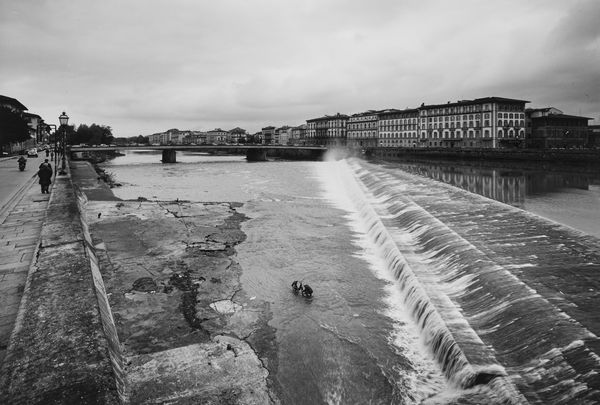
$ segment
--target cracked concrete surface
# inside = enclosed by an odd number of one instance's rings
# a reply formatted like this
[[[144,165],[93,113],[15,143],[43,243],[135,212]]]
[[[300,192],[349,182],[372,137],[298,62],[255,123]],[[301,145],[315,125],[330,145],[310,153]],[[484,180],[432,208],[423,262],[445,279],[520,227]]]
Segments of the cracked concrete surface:
[[[261,361],[246,340],[266,325],[268,305],[257,300],[250,300],[241,289],[239,278],[242,270],[235,260],[235,246],[246,238],[239,225],[246,218],[235,210],[236,204],[144,201],[88,201],[84,208],[85,220],[89,225],[126,362],[126,396],[131,403],[199,403],[256,404],[279,403],[268,387],[268,374]]]

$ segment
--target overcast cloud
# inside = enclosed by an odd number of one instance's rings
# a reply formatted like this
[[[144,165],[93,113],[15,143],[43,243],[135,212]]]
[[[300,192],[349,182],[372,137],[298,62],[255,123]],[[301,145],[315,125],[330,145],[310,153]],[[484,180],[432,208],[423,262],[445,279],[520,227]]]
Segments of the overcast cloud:
[[[265,125],[300,125],[310,118],[338,112],[350,114],[371,109],[402,108],[489,96],[498,96],[529,100],[529,107],[555,106],[568,114],[588,116],[600,122],[600,0],[495,0],[412,0],[312,0],[294,1],[272,0],[66,1],[0,0],[0,94],[15,98],[52,124],[64,109],[71,118],[71,124],[94,123],[112,126],[114,136],[146,135],[171,128],[208,130],[217,127],[229,129],[239,126],[253,133]]]

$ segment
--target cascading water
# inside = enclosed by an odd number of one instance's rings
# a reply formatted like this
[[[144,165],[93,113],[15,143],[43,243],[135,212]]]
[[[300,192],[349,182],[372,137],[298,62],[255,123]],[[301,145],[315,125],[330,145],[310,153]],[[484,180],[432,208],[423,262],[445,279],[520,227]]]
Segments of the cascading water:
[[[347,193],[350,201],[354,201],[354,208],[364,223],[366,231],[385,262],[388,270],[397,281],[403,295],[405,304],[423,332],[423,340],[431,350],[447,378],[460,388],[469,388],[475,385],[489,382],[493,378],[506,375],[504,369],[495,361],[491,352],[481,341],[461,315],[459,311],[446,296],[435,290],[427,290],[416,275],[404,254],[408,253],[414,257],[416,252],[401,252],[399,245],[407,247],[411,244],[405,235],[392,235],[382,221],[382,216],[375,210],[375,206],[385,204],[386,200],[380,201],[368,197],[368,191],[357,182],[345,162],[341,160],[337,167],[337,174]],[[516,390],[504,381],[505,399],[518,404]],[[463,350],[465,345],[478,355],[468,357]],[[400,243],[399,238],[405,239]]]
[[[432,181],[404,173],[402,180],[387,171],[353,159],[336,163],[337,177],[353,206],[344,208],[355,210],[364,223],[365,232],[376,246],[389,271],[396,278],[404,298],[404,303],[421,329],[425,341],[448,379],[463,389],[479,384],[489,384],[500,401],[506,403],[544,402],[549,400],[565,403],[587,389],[585,384],[594,375],[582,374],[567,359],[567,353],[583,345],[579,351],[591,369],[600,363],[595,355],[582,342],[596,337],[510,273],[508,269],[490,259],[482,252],[409,197],[413,191],[406,186]],[[550,378],[544,382],[532,380],[530,371],[539,376],[549,377],[551,372],[543,365],[552,361],[569,380],[559,382]]]

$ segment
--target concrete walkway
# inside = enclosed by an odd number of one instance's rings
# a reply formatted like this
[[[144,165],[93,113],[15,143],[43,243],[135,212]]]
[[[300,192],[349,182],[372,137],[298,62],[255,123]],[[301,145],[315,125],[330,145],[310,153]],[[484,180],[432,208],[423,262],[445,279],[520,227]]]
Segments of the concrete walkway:
[[[11,333],[13,329],[30,266],[39,244],[41,230],[49,200],[50,194],[42,194],[36,181],[37,177],[32,177],[14,197],[12,202],[8,204],[6,211],[0,214],[0,365],[2,364]]]
[[[42,195],[34,178],[8,213],[0,228],[2,245],[1,279],[3,320],[3,358],[0,364],[0,404],[116,404],[120,402],[118,388],[110,351],[114,346],[107,339],[107,334],[103,329],[103,309],[97,295],[96,276],[91,267],[92,252],[87,248],[76,196],[69,175],[55,177],[52,194]]]

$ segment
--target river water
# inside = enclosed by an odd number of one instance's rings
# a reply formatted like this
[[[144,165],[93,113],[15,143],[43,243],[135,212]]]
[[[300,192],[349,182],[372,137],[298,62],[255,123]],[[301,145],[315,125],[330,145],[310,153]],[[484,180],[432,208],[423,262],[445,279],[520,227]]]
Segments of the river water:
[[[538,216],[600,239],[600,180],[590,175],[452,167],[429,163],[368,163],[356,159],[324,162],[248,162],[241,156],[213,156],[197,153],[178,153],[177,164],[160,164],[160,154],[153,152],[130,152],[104,165],[123,186],[112,190],[122,199],[146,198],[151,200],[234,201],[245,203],[240,210],[249,218],[241,225],[248,239],[236,247],[238,260],[243,269],[242,284],[247,294],[269,303],[274,339],[273,347],[262,349],[278,395],[284,404],[321,404],[498,403],[521,396],[514,388],[525,384],[497,377],[494,384],[475,384],[503,372],[468,324],[463,313],[444,303],[448,298],[434,287],[442,282],[434,272],[441,247],[416,244],[419,237],[440,227],[439,220],[430,218],[423,208],[396,205],[412,192],[428,198],[440,199],[473,198],[480,205],[491,199],[529,212]],[[289,284],[297,278],[311,285],[316,292],[312,300],[293,295]],[[455,338],[472,349],[468,356],[456,349]],[[453,280],[452,291],[469,288],[462,280]],[[445,244],[457,244],[458,237],[446,235]],[[454,325],[454,337],[444,328],[444,322]],[[393,198],[382,193],[382,189],[395,189]],[[473,263],[485,260],[470,251]],[[433,187],[438,194],[427,197]]]

